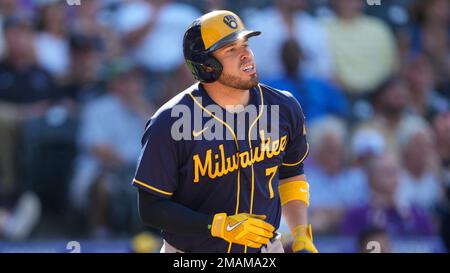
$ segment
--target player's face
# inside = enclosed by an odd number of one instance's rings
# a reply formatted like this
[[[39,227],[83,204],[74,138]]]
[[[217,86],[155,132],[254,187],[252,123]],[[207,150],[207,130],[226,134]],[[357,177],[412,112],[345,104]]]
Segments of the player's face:
[[[256,86],[259,82],[253,55],[252,51],[248,48],[248,39],[240,39],[214,52],[213,56],[217,58],[224,68],[218,80],[222,84],[236,89],[247,90]]]

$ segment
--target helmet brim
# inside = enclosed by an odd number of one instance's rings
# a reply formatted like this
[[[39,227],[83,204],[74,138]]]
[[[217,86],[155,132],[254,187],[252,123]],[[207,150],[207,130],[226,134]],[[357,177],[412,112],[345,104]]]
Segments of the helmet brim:
[[[243,29],[232,33],[225,37],[221,39],[210,47],[206,52],[210,53],[224,47],[225,46],[238,40],[244,38],[249,38],[251,37],[260,35],[261,33],[260,31],[256,31]]]

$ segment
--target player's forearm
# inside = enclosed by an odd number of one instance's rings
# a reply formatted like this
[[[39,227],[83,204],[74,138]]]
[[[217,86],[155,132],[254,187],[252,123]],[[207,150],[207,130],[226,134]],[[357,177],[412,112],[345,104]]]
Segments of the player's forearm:
[[[309,205],[309,185],[306,181],[306,178],[304,174],[282,180],[280,180],[279,191],[282,207],[282,212],[291,231],[293,237],[292,250],[295,252],[301,252],[318,253],[317,248],[313,245],[312,226],[308,222],[308,218],[307,209]]]
[[[140,189],[139,192],[139,210],[140,216],[144,224],[148,226],[164,230],[172,233],[188,235],[198,235],[211,234],[211,230],[207,226],[211,224],[213,216],[194,211],[186,207],[166,199],[159,198],[148,193]]]
[[[296,226],[301,225],[307,225],[308,223],[308,219],[307,208],[306,204],[302,201],[291,201],[283,206],[282,209],[282,213],[284,218],[290,229],[291,230],[293,230]]]
[[[282,212],[284,219],[285,217],[286,222],[291,230],[299,225],[304,225],[308,224],[308,215],[307,211],[308,207],[305,201],[297,200],[293,200],[286,203],[282,205]],[[303,173],[302,175],[298,175],[294,177],[289,178],[280,180],[280,186],[286,184],[290,182],[301,181],[306,181],[306,177]]]

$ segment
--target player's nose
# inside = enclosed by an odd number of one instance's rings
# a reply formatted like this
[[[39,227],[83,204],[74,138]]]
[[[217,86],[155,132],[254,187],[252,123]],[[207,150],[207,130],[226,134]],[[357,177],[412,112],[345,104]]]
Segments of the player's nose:
[[[247,61],[248,61],[252,60],[252,55],[251,51],[247,48],[245,48],[241,56],[241,60],[242,62]]]

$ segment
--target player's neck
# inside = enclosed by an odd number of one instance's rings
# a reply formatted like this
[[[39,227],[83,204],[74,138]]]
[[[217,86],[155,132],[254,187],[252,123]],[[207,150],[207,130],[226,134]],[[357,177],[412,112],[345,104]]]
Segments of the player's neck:
[[[224,108],[232,106],[244,106],[244,107],[248,105],[250,100],[250,94],[249,90],[243,90],[230,87],[221,84],[217,82],[213,84],[202,84],[208,94],[212,100],[220,106]]]

